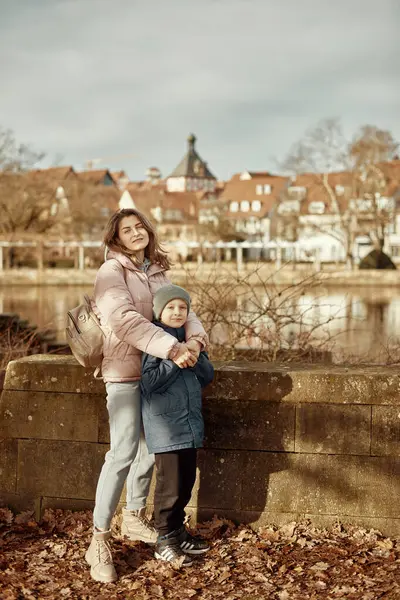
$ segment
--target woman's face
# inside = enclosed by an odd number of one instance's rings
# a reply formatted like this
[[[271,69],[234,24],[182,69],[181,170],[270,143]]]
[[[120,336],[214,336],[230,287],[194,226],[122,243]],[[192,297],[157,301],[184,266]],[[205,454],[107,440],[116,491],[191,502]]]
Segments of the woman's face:
[[[143,253],[144,257],[144,250],[147,246],[149,242],[149,235],[138,217],[134,215],[123,217],[119,224],[118,231],[118,237],[122,245],[135,254],[139,254]]]

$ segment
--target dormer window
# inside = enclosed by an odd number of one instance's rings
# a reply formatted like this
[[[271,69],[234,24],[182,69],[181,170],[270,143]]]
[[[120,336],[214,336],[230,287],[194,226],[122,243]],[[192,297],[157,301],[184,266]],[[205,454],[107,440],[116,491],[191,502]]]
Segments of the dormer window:
[[[257,184],[256,187],[256,194],[259,195],[267,195],[271,194],[272,188],[270,184]]]
[[[251,206],[252,211],[257,212],[259,212],[261,209],[261,202],[258,200],[253,200]]]
[[[229,207],[230,212],[238,212],[239,206],[238,202],[235,201],[230,203],[230,209]]]
[[[249,201],[245,200],[244,199],[241,203],[240,208],[242,212],[246,212],[249,211],[250,207],[250,205]]]

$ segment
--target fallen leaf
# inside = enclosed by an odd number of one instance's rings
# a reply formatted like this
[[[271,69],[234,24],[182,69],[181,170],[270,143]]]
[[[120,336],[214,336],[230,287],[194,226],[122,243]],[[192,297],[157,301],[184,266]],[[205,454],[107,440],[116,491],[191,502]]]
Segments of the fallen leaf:
[[[323,571],[327,570],[330,566],[328,563],[323,562],[319,562],[310,567],[311,570],[319,571]]]

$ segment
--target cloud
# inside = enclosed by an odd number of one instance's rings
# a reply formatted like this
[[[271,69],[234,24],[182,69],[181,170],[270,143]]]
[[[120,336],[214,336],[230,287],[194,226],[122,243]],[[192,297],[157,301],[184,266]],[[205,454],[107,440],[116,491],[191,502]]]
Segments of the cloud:
[[[0,67],[2,75],[2,93],[0,97],[0,124],[13,128],[21,141],[28,141],[47,152],[49,160],[60,153],[64,162],[80,166],[86,159],[136,152],[137,158],[109,161],[113,167],[124,166],[133,178],[141,178],[148,165],[158,165],[165,175],[174,168],[184,152],[186,135],[192,130],[198,135],[198,150],[217,175],[224,178],[243,168],[273,168],[273,157],[281,157],[306,128],[322,118],[334,115],[341,116],[350,132],[367,121],[388,128],[400,138],[400,120],[398,110],[400,95],[396,63],[399,48],[396,27],[400,11],[396,0],[337,0],[334,4],[329,0],[286,0],[280,3],[273,0],[204,0],[200,3],[189,0],[106,0],[43,0],[11,2],[0,0]]]

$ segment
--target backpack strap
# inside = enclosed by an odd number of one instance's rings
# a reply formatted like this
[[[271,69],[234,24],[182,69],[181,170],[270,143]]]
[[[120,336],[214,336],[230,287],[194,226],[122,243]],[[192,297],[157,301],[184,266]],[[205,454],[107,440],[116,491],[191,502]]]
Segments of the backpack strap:
[[[103,380],[103,377],[101,373],[101,365],[99,365],[95,370],[93,374],[94,379],[99,380]],[[122,270],[123,276],[126,284],[126,270],[124,266],[116,259],[111,259],[116,261]],[[90,298],[89,296],[85,295],[85,300],[89,305],[90,306],[91,305]],[[106,254],[108,250],[108,248],[106,248],[105,257],[106,259]]]

